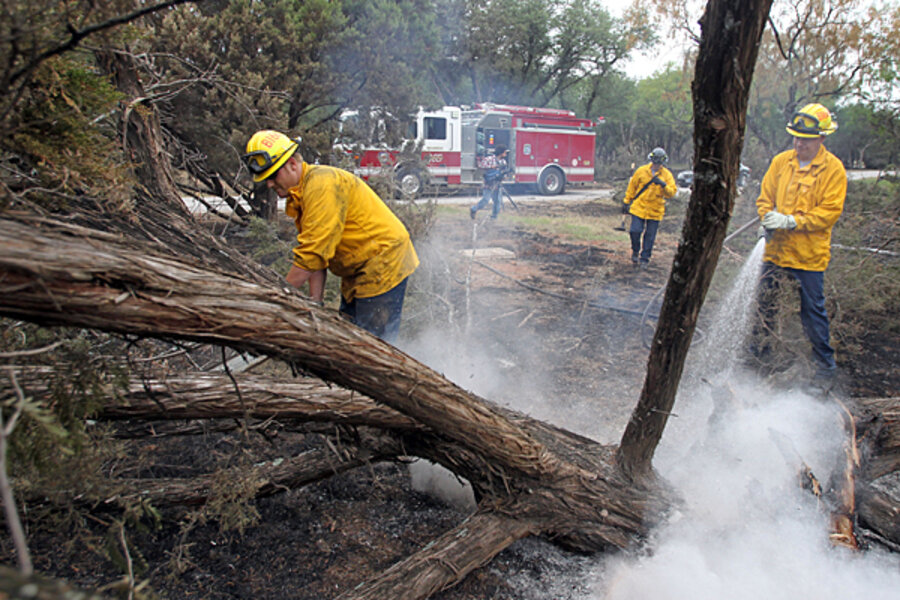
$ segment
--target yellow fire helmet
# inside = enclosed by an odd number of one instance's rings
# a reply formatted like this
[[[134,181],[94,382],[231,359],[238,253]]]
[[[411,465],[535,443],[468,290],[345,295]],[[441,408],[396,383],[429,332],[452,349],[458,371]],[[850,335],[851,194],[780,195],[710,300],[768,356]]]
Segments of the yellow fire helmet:
[[[794,114],[786,127],[787,132],[793,136],[804,138],[812,138],[829,135],[837,130],[838,124],[828,109],[820,103],[811,103],[806,105]]]
[[[300,138],[293,140],[279,132],[271,130],[262,130],[255,133],[246,144],[246,153],[242,157],[253,177],[254,182],[262,182],[276,173],[280,168],[295,152],[299,146]]]

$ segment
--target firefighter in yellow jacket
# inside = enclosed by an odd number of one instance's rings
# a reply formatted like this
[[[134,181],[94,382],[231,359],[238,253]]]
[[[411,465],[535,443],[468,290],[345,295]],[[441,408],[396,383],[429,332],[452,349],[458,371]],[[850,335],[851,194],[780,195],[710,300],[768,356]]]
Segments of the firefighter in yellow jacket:
[[[263,182],[285,200],[285,213],[295,221],[298,234],[291,267],[285,279],[297,289],[308,282],[311,299],[322,302],[327,268],[342,279],[340,310],[356,324],[392,344],[397,338],[408,276],[417,268],[419,261],[406,227],[365,182],[349,172],[333,167],[306,164],[297,152],[300,143],[277,131],[263,130],[254,134],[248,142],[243,159],[256,183]]]
[[[657,147],[652,150],[648,156],[649,163],[636,169],[630,180],[624,199],[624,204],[630,207],[629,212],[632,217],[629,232],[632,250],[632,263],[644,269],[648,266],[659,225],[664,215],[666,199],[675,195],[677,188],[673,175],[664,165],[667,161],[667,155],[664,149]]]
[[[811,343],[816,370],[812,385],[820,390],[830,388],[837,368],[829,338],[829,321],[825,306],[824,287],[824,272],[830,260],[832,229],[842,212],[847,188],[847,176],[842,162],[827,150],[823,143],[825,137],[837,130],[837,123],[827,108],[819,103],[806,105],[793,115],[785,128],[793,138],[793,148],[774,157],[762,181],[757,207],[762,224],[761,231],[767,238],[761,283],[760,304],[761,323],[757,323],[755,337],[760,337],[763,328],[771,329],[775,313],[773,292],[785,278],[793,278],[800,284],[800,316],[804,331]],[[758,358],[765,359],[771,350],[767,344],[757,342],[751,349]]]

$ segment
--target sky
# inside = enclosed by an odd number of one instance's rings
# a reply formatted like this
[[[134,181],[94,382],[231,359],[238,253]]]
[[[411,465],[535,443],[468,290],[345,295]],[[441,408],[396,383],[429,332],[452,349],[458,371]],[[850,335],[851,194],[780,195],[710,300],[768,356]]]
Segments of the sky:
[[[647,78],[670,63],[680,65],[682,61],[684,46],[679,40],[670,37],[661,39],[652,51],[641,53],[634,52],[630,60],[626,62],[622,68],[626,75],[636,80]],[[621,18],[626,10],[633,4],[634,0],[603,0],[602,4],[613,17]]]

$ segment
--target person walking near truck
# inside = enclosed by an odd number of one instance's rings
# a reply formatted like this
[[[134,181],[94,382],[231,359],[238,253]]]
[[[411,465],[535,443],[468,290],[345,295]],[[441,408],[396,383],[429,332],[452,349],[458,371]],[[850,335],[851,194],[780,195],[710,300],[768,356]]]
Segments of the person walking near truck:
[[[508,164],[508,149],[503,146],[497,146],[493,155],[487,155],[480,162],[479,167],[484,170],[482,196],[479,202],[470,208],[470,217],[474,220],[477,211],[487,207],[489,199],[493,201],[492,219],[496,219],[500,212],[502,200],[501,193],[501,187],[502,181],[507,172]]]
[[[625,205],[630,207],[628,211],[632,218],[629,233],[631,239],[632,263],[644,269],[648,267],[659,225],[664,215],[666,199],[675,195],[677,188],[673,174],[664,166],[668,158],[664,148],[656,147],[647,155],[650,162],[637,168],[631,178],[623,201]]]
[[[813,358],[816,368],[811,385],[817,391],[827,391],[833,384],[836,372],[835,352],[830,344],[829,321],[825,306],[824,287],[824,273],[829,263],[832,230],[843,210],[847,187],[847,176],[842,162],[824,147],[824,138],[837,130],[837,123],[828,108],[815,102],[805,106],[793,115],[785,128],[793,138],[793,148],[774,157],[763,179],[756,204],[762,225],[761,232],[767,238],[759,294],[760,318],[753,330],[755,341],[750,350],[760,360],[767,361],[771,350],[769,344],[757,339],[772,329],[776,309],[774,293],[786,279],[795,279],[800,286],[800,316],[803,329],[812,346]]]
[[[368,185],[358,177],[342,169],[305,163],[297,151],[300,143],[277,131],[263,130],[255,133],[248,142],[242,158],[257,184],[263,182],[285,200],[285,213],[294,220],[298,234],[291,267],[285,279],[297,289],[308,282],[311,299],[322,303],[327,268],[341,278],[341,312],[357,325],[390,343],[397,339],[408,276],[417,268],[419,261],[406,227]]]

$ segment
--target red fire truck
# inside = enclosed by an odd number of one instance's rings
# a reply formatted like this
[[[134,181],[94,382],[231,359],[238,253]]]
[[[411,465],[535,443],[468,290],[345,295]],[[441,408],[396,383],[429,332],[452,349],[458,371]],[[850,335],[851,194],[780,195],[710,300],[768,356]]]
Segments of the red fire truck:
[[[499,145],[509,148],[509,166],[511,170],[505,182],[535,184],[540,193],[548,195],[560,194],[567,184],[591,182],[594,177],[595,123],[589,119],[576,117],[574,112],[568,110],[492,104],[478,104],[472,109],[448,106],[436,111],[419,111],[410,130],[410,139],[422,145],[422,162],[405,165],[398,151],[381,148],[368,148],[361,153],[357,173],[366,178],[387,168],[394,170],[403,193],[413,197],[427,185],[435,185],[453,187],[479,185],[483,175],[477,166],[480,158],[489,154]]]

